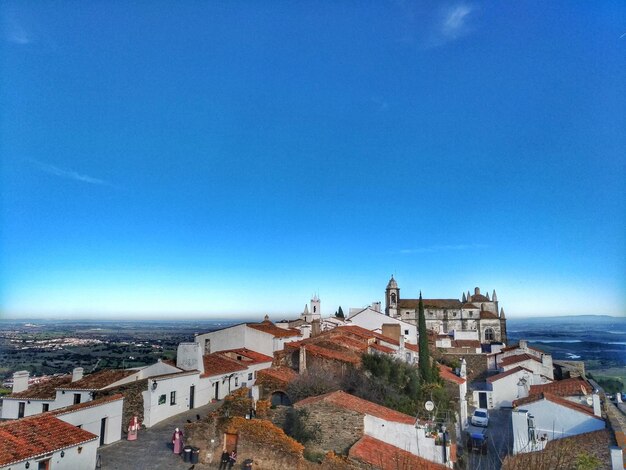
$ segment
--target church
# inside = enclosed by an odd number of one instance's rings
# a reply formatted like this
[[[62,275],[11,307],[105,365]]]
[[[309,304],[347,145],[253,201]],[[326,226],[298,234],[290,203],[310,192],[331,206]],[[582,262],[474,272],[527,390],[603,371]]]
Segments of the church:
[[[481,343],[501,342],[506,344],[506,321],[504,310],[500,307],[495,289],[490,298],[489,293],[481,294],[480,288],[476,287],[473,294],[463,292],[461,299],[423,299],[425,318],[427,328],[439,334],[447,334],[453,331],[476,331]],[[392,275],[385,291],[385,315],[418,325],[418,299],[403,299],[400,295],[400,288]]]

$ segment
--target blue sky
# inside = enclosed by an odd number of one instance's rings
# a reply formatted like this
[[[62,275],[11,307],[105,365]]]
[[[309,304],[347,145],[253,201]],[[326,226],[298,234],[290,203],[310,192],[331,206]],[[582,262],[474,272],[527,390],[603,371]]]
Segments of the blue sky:
[[[476,286],[496,291],[509,316],[597,313],[623,315],[626,311],[626,7],[623,2],[198,2],[8,2],[1,5],[0,82],[0,306],[3,316],[62,316],[217,317],[270,313],[276,318],[298,313],[314,292],[319,292],[324,313],[381,300],[389,277],[394,272],[403,297],[453,298]]]

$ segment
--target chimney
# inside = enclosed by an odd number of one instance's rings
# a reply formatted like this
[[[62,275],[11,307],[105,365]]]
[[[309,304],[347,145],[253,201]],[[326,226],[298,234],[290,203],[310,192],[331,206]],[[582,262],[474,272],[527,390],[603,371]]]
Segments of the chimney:
[[[373,302],[372,305],[372,309],[377,312],[380,313],[381,313],[381,303],[380,301],[378,302]]]
[[[320,320],[316,318],[311,323],[311,334],[310,332],[311,337],[313,337],[318,336],[321,332],[321,325]]]
[[[602,417],[601,407],[600,403],[600,399],[599,395],[597,391],[594,391],[593,395],[592,395],[594,415],[598,417]]]
[[[524,350],[525,352],[528,348],[528,345],[527,340],[522,340],[520,339],[519,341],[518,348]]]
[[[467,369],[466,362],[465,358],[462,358],[460,368],[460,377],[462,378],[466,378],[467,376]]]
[[[382,335],[393,339],[400,342],[400,337],[403,336],[400,324],[382,324]]]
[[[13,375],[13,382],[12,393],[16,393],[24,391],[28,389],[28,385],[29,373],[28,371],[16,371]]]
[[[72,376],[72,382],[75,382],[81,380],[83,377],[83,372],[84,372],[82,367],[77,367],[73,369]]]
[[[299,352],[299,373],[302,374],[306,371],[306,345],[305,347],[304,345],[300,347]]]

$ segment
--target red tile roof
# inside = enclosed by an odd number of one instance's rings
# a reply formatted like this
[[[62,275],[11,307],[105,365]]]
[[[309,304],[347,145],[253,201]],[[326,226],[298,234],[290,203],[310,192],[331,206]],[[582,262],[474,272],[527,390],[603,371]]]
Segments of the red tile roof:
[[[342,391],[335,391],[323,395],[307,398],[296,403],[296,406],[303,406],[323,401],[323,402],[330,403],[336,406],[349,409],[361,413],[376,417],[387,421],[400,423],[414,425],[417,420],[413,417],[357,397]]]
[[[573,396],[590,394],[593,392],[593,388],[585,379],[578,377],[553,382],[548,384],[532,385],[529,392],[530,396],[539,394],[543,392],[547,392],[559,396]]]
[[[423,299],[423,304],[424,308],[443,309],[461,309],[462,303],[457,299]],[[398,302],[398,306],[401,308],[416,309],[418,308],[419,299],[400,299]]]
[[[56,389],[60,387],[67,386],[71,381],[72,375],[65,375],[60,377],[53,377],[47,380],[29,386],[28,389],[20,392],[13,393],[4,398],[13,399],[45,400],[53,400],[56,395]]]
[[[532,374],[533,372],[529,369],[519,366],[516,367],[504,372],[488,377],[486,381],[489,383],[492,383],[499,380],[523,370],[528,372]]]
[[[36,416],[10,421],[0,424],[0,466],[7,466],[22,461],[71,447],[97,439],[96,435],[74,426],[54,417],[50,414],[46,413]]]
[[[369,347],[377,351],[379,351],[388,354],[392,354],[396,351],[393,349],[376,343],[372,343]]]
[[[248,369],[237,361],[222,356],[218,353],[213,353],[208,355],[203,355],[204,372],[200,377],[206,377],[225,374]]]
[[[347,326],[338,327],[332,331],[342,332],[345,330],[357,335],[361,336],[365,338],[375,338],[393,345],[399,345],[399,341],[389,337],[381,334],[361,327],[356,325],[345,325]]]
[[[245,348],[236,349],[219,351],[215,353],[239,362],[243,365],[253,365],[261,363],[269,362],[273,362],[273,357]]]
[[[419,352],[419,348],[418,345],[415,345],[411,343],[405,343],[404,346],[405,348],[415,352]]]
[[[537,362],[541,363],[541,360],[534,356],[524,353],[522,354],[508,356],[502,359],[498,364],[500,366],[506,366],[514,364],[528,360],[533,360]]]
[[[516,345],[509,346],[501,349],[500,352],[506,352],[518,349],[522,350],[521,349],[519,346],[519,344],[514,344]],[[527,346],[527,349],[531,349],[538,352],[543,353],[544,353],[544,351],[535,347],[531,346]]]
[[[448,381],[453,382],[460,385],[467,381],[463,378],[458,376],[453,372],[451,368],[441,364],[438,364],[439,369],[441,378]]]
[[[603,419],[600,417],[595,416],[591,407],[577,403],[572,402],[564,398],[545,392],[541,393],[541,394],[520,399],[514,401],[512,406],[517,407],[522,406],[526,404],[533,403],[544,399],[556,404],[587,414],[598,419]]]
[[[483,319],[499,319],[498,315],[496,313],[488,311],[481,311],[480,314],[480,318]]]
[[[349,456],[377,468],[384,470],[410,469],[433,470],[444,470],[448,467],[424,459],[392,445],[368,436],[364,436],[352,446],[349,451]]]
[[[69,413],[102,405],[107,403],[125,399],[122,394],[116,394],[98,399],[85,402],[78,404],[65,407],[50,411],[49,413],[55,416],[63,415]]]
[[[268,320],[258,323],[247,323],[246,325],[249,327],[265,333],[273,335],[274,337],[281,338],[298,336],[302,336],[299,330],[291,328],[285,329],[278,327]]]
[[[276,379],[286,384],[287,384],[300,375],[293,370],[287,367],[273,367],[271,368],[265,369],[258,371],[257,376],[259,378],[265,375],[266,376]]]
[[[453,340],[451,343],[453,348],[481,348],[481,344],[479,340]]]
[[[341,335],[332,338],[332,342],[339,344],[348,348],[349,349],[362,352],[367,350],[368,346],[367,341],[359,340],[346,336]]]
[[[184,371],[174,372],[163,374],[153,376],[149,376],[150,380],[154,380],[158,379],[160,380],[169,378],[174,377],[192,375],[201,373],[198,371],[200,370],[191,370],[187,371]]]
[[[335,350],[326,348],[313,344],[306,344],[306,353],[326,358],[349,363],[356,364],[360,364],[360,356],[352,351],[346,349],[345,352]]]
[[[88,375],[77,381],[58,388],[64,390],[100,390],[108,387],[116,382],[139,372],[138,370],[126,369],[128,370],[116,369],[109,370],[104,370]]]

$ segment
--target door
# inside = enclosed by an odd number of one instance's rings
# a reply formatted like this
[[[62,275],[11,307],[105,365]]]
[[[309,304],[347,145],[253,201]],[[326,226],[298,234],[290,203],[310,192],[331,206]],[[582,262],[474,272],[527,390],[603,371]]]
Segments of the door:
[[[214,399],[217,400],[219,399],[219,383],[217,382],[215,382],[215,394]]]
[[[237,447],[237,442],[238,438],[237,434],[233,434],[227,433],[224,436],[224,450],[230,454],[232,451],[236,451]]]
[[[38,470],[49,470],[50,468],[50,459],[46,459],[38,462]]]
[[[487,407],[487,393],[485,392],[479,392],[479,408],[483,408],[486,409]]]
[[[194,408],[195,392],[195,385],[190,387],[189,404],[189,409],[193,409]]]
[[[101,419],[100,436],[100,441],[99,445],[101,446],[104,445],[105,441],[106,426],[107,422],[107,418],[106,417]]]
[[[18,419],[21,418],[23,418],[25,414],[25,402],[19,402],[18,405]]]

